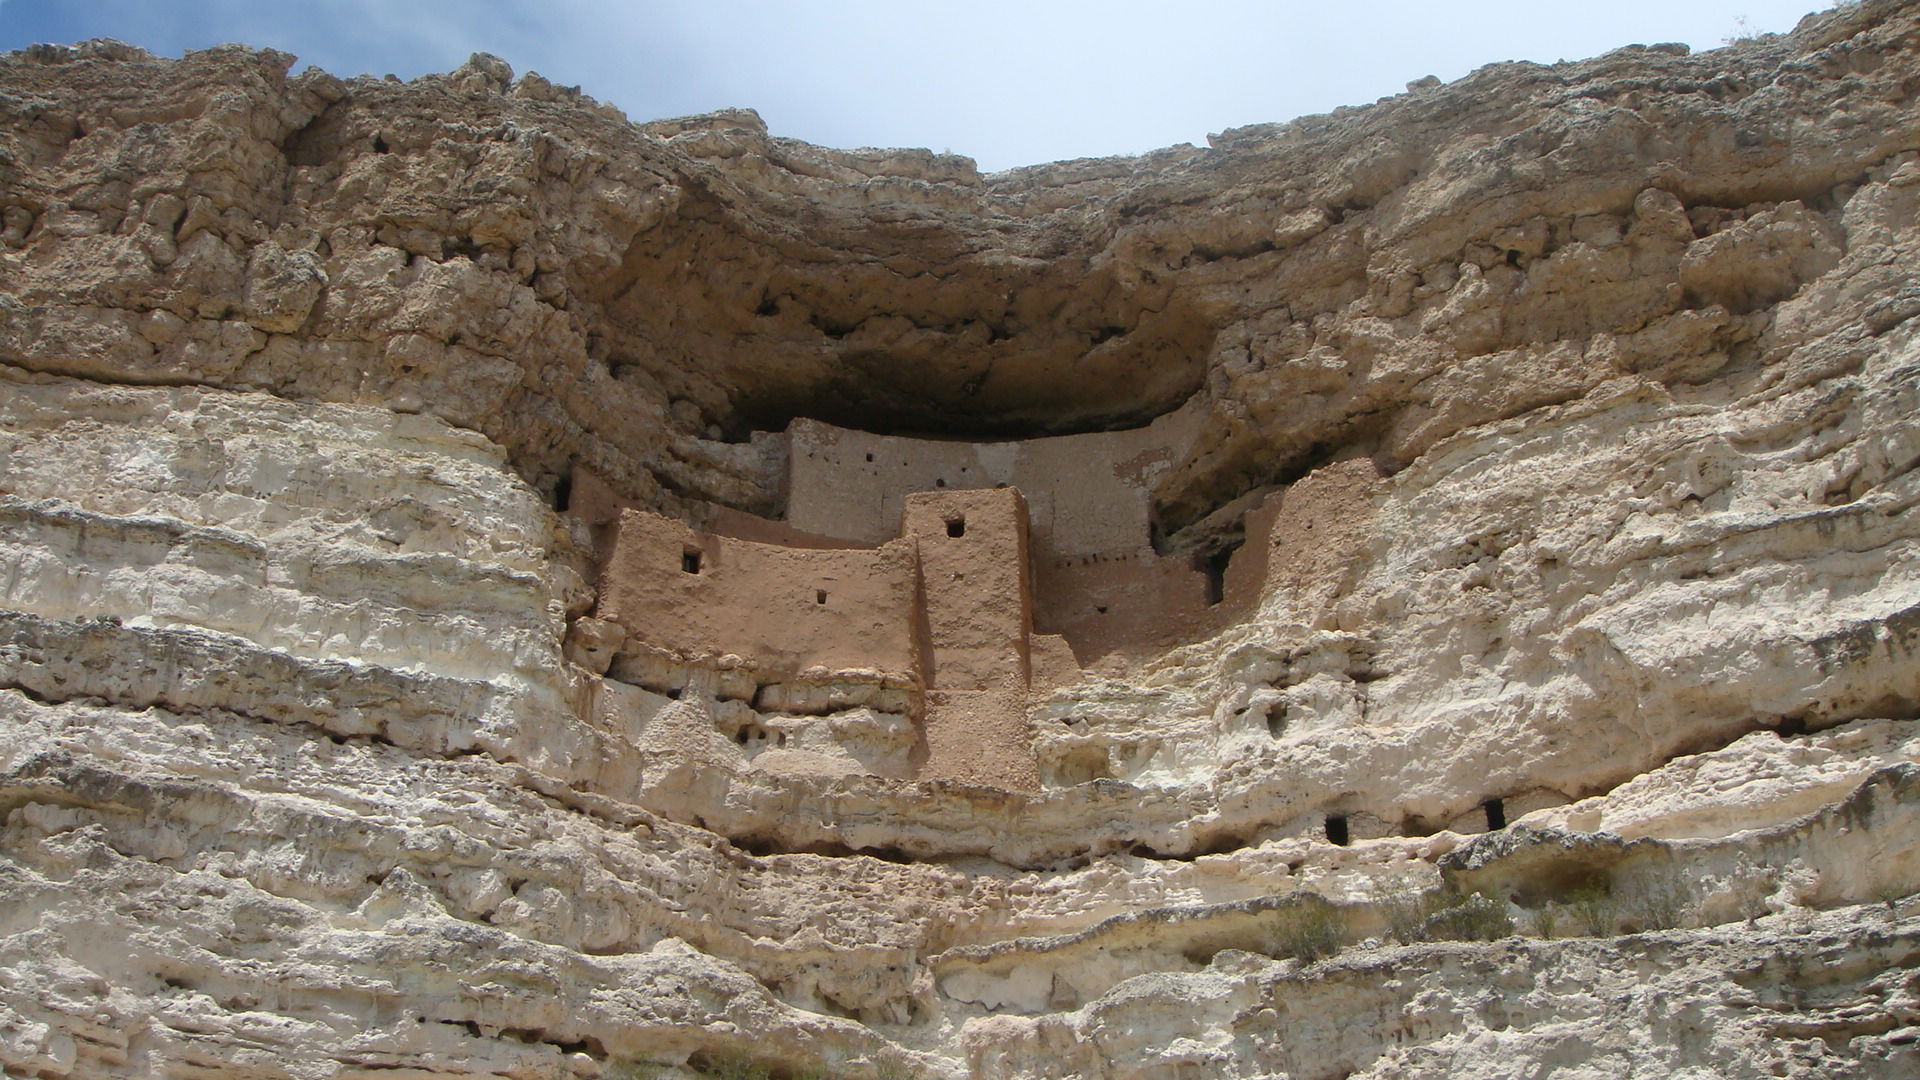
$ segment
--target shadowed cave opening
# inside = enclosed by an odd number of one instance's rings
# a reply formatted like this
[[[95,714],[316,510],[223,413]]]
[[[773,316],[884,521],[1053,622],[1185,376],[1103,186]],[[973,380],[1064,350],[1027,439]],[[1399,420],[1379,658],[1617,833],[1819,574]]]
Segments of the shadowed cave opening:
[[[1348,846],[1350,842],[1350,835],[1348,819],[1345,815],[1330,815],[1326,818],[1325,825],[1326,836],[1329,842],[1337,846]]]
[[[1234,553],[1240,546],[1240,542],[1234,542],[1205,553],[1197,554],[1194,558],[1194,568],[1204,575],[1204,596],[1206,605],[1210,607],[1218,606],[1225,599],[1225,580],[1228,567]]]
[[[807,350],[808,360],[784,369],[793,373],[770,379],[764,367],[714,388],[724,395],[700,394],[702,405],[728,442],[746,441],[753,431],[779,431],[802,417],[874,434],[980,440],[1011,440],[1141,427],[1174,410],[1202,389],[1215,328],[1189,312],[1142,316],[1155,330],[1089,350],[1068,326],[1042,325],[983,348],[960,338],[942,350],[922,355],[922,349],[854,351],[832,336]],[[888,310],[873,317],[918,320],[909,313]],[[784,353],[792,344],[781,341],[771,351]]]

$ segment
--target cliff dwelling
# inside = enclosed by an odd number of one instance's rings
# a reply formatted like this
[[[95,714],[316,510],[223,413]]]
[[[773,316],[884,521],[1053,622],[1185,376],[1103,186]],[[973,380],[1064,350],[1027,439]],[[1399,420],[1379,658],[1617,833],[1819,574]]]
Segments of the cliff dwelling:
[[[988,173],[953,153],[820,147],[780,136],[748,109],[647,121],[489,55],[410,81],[299,70],[288,54],[231,45],[169,58],[106,39],[0,55],[0,1075],[38,1080],[247,1077],[253,1080],[1640,1080],[1645,1077],[1912,1080],[1920,1019],[1920,0],[1861,0],[1719,50],[1636,44],[1581,61],[1497,64],[1329,114],[1219,131],[1204,144]]]
[[[1363,458],[1316,472],[1292,495],[1276,490],[1245,513],[1232,546],[1175,555],[1156,552],[1152,535],[1154,479],[1189,451],[1201,416],[1185,407],[1141,428],[1013,441],[978,442],[873,434],[802,418],[780,433],[756,433],[753,443],[777,474],[767,482],[786,496],[780,521],[708,503],[691,508],[698,524],[628,505],[591,472],[576,469],[567,486],[567,512],[591,529],[599,597],[589,628],[593,666],[611,677],[678,699],[690,686],[753,711],[735,709],[739,730],[760,729],[760,712],[828,713],[857,707],[897,713],[918,725],[908,776],[1034,788],[1038,781],[1026,716],[1033,698],[1230,626],[1269,588],[1306,588],[1329,567],[1294,550],[1272,558],[1275,543],[1311,544],[1353,531],[1379,472]],[[1292,579],[1270,580],[1275,565]]]

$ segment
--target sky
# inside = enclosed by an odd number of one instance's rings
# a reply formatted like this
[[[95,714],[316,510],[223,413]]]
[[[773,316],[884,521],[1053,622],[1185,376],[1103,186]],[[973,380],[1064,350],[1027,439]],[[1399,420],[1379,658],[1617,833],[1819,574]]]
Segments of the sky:
[[[1245,124],[1283,121],[1401,92],[1407,82],[1432,74],[1449,81],[1493,61],[1581,59],[1627,44],[1680,41],[1704,51],[1739,36],[1785,31],[1826,0],[1353,0],[1347,3],[1287,0],[1024,0],[791,0],[787,2],[552,0],[0,0],[0,50],[110,36],[168,56],[233,40],[283,50],[337,75],[417,75],[451,70],[479,50],[618,106],[636,121],[735,107],[758,109],[773,133],[835,147],[912,146],[969,155],[986,171],[1069,158],[1143,152]]]

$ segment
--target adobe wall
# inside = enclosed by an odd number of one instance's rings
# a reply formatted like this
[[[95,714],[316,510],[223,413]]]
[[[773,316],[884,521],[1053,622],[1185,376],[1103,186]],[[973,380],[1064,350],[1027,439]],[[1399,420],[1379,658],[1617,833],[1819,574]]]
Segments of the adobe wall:
[[[697,664],[737,655],[762,686],[825,671],[874,673],[897,686],[914,686],[911,711],[923,720],[913,775],[1025,789],[1038,784],[1025,708],[1031,688],[1063,685],[1088,672],[1203,638],[1243,615],[1268,590],[1281,590],[1299,612],[1324,611],[1341,592],[1381,479],[1371,461],[1358,459],[1325,467],[1265,499],[1245,517],[1246,540],[1221,570],[1216,585],[1189,555],[1157,556],[1150,551],[1037,559],[1028,533],[1029,507],[1015,487],[904,493],[898,537],[875,548],[796,546],[820,540],[790,526],[716,508],[715,521],[767,541],[721,535],[636,508],[618,509],[603,567],[599,617],[617,624],[641,644]],[[612,496],[582,474],[579,510],[592,521],[605,519]]]
[[[622,510],[636,507],[636,504],[620,495],[590,470],[575,467],[568,476],[569,492],[564,511],[597,528],[614,524]]]
[[[918,779],[939,779],[989,786],[1011,791],[1040,789],[1039,767],[1031,748],[1032,730],[1027,716],[1025,687],[1008,687],[999,689],[929,691],[927,695],[926,753],[915,774]]]
[[[687,525],[700,531],[736,539],[801,548],[874,548],[880,541],[868,542],[806,532],[792,527],[790,523],[768,519],[734,508],[701,502],[690,502],[687,506]],[[598,529],[613,525],[623,509],[644,509],[636,502],[620,495],[590,470],[575,466],[569,476],[569,495],[565,512]]]
[[[838,671],[876,671],[910,680],[917,668],[913,630],[916,620],[916,561],[913,541],[894,541],[873,549],[804,549],[700,533],[681,522],[642,510],[622,510],[601,577],[598,617],[616,623],[644,644],[692,658],[743,657],[763,676],[793,676],[815,667]]]
[[[1193,403],[1142,428],[1005,442],[979,443],[876,435],[801,418],[789,427],[788,523],[799,530],[875,543],[894,535],[909,493],[1015,486],[1026,496],[1032,545],[1046,557],[1142,551],[1150,547],[1151,487],[1158,474],[1182,458],[1198,433],[1202,413]]]
[[[929,689],[980,690],[1015,684],[1023,690],[1029,679],[1029,638],[1032,628],[1032,601],[1028,584],[1027,508],[1020,492],[1014,489],[909,494],[900,526],[903,538],[918,545],[924,613],[923,676]]]
[[[1362,563],[1362,552],[1371,539],[1370,529],[1384,481],[1378,468],[1370,458],[1354,458],[1320,468],[1269,499],[1267,534],[1262,588],[1268,592],[1285,591],[1287,601],[1301,618],[1318,621],[1330,618],[1333,603],[1350,588],[1353,567]],[[1249,517],[1249,536],[1256,519]]]
[[[1380,475],[1370,460],[1356,459],[1327,466],[1266,497],[1245,519],[1246,540],[1225,565],[1218,603],[1209,603],[1208,575],[1188,556],[1156,556],[1149,547],[1120,553],[1054,555],[1040,550],[1026,525],[1033,512],[1018,488],[905,492],[889,545],[908,549],[883,556],[860,540],[828,537],[725,508],[707,507],[707,531],[646,513],[605,560],[602,616],[627,625],[646,643],[680,653],[741,655],[772,673],[794,674],[812,664],[834,669],[882,668],[934,690],[978,690],[1032,682],[1034,634],[1059,636],[1078,668],[1202,639],[1243,614],[1268,590],[1284,590],[1294,605],[1320,609],[1339,594],[1354,544],[1361,543]],[[592,523],[620,512],[620,500],[589,474],[576,473],[573,510]],[[645,582],[640,568],[675,567],[688,545],[701,547],[706,574]],[[963,537],[947,536],[947,521],[958,516],[968,523]],[[1044,447],[1030,460],[1044,460],[1055,451]],[[1068,671],[1051,671],[1046,680],[1065,680]],[[650,602],[663,616],[641,615]]]
[[[1215,620],[1207,602],[1206,577],[1185,557],[1146,555],[1056,559],[1035,566],[1036,630],[1063,636],[1082,667],[1111,653],[1145,647],[1167,648],[1202,636]]]
[[[1305,578],[1321,581],[1340,573],[1351,553],[1351,543],[1371,516],[1369,496],[1379,478],[1370,461],[1362,459],[1318,470],[1288,488],[1272,492],[1244,516],[1244,542],[1232,552],[1221,576],[1217,602],[1210,592],[1207,573],[1189,555],[1107,555],[1037,560],[1034,566],[1035,631],[1064,638],[1081,668],[1090,668],[1104,657],[1164,649],[1203,639],[1245,616],[1271,587],[1298,589]]]
[[[692,524],[703,531],[729,538],[796,548],[825,549],[873,549],[879,544],[801,531],[786,522],[772,520],[732,508],[710,504],[700,504]]]

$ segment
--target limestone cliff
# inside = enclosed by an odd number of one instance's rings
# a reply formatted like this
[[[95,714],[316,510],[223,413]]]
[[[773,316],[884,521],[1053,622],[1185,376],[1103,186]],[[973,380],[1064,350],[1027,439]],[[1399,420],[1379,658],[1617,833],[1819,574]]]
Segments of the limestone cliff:
[[[1707,53],[1639,45],[1575,64],[1504,64],[1355,109],[1217,135],[1209,146],[979,175],[967,159],[918,151],[830,150],[773,137],[749,111],[644,123],[490,57],[410,83],[290,73],[292,57],[229,47],[167,61],[110,41],[0,56],[0,1072],[17,1077],[1449,1077],[1912,1077],[1920,1060],[1920,389],[1920,1],[1866,0],[1807,18],[1795,32]],[[726,527],[803,547],[796,520],[836,523],[789,470],[795,420],[855,430],[867,457],[918,438],[970,441],[970,469],[1057,436],[1122,447],[1135,536],[1060,548],[1065,595],[1127,558],[1201,567],[1247,594],[1094,658],[1015,618],[1016,689],[984,645],[979,687],[954,692],[926,673],[929,562],[906,549],[941,526],[925,491],[889,494],[924,519],[842,567],[883,564],[900,657],[769,672],[734,654],[653,648],[663,590],[612,591],[603,575],[647,536],[690,574]],[[942,694],[1001,694],[967,737],[1013,754],[1003,772],[938,772]]]

